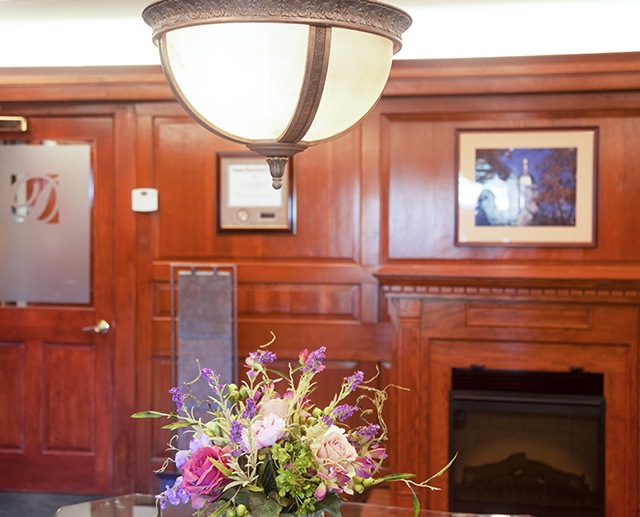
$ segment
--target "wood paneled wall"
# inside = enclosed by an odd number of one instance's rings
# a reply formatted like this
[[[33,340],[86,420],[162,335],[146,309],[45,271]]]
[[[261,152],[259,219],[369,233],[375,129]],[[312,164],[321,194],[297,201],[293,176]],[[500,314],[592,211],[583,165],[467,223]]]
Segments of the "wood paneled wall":
[[[238,273],[239,348],[241,358],[276,335],[276,341],[272,348],[283,359],[295,360],[301,349],[327,346],[327,371],[320,379],[320,398],[329,400],[329,393],[339,387],[341,379],[359,368],[373,377],[378,368],[387,379],[390,333],[390,324],[380,322],[378,284],[373,274],[379,263],[379,250],[364,237],[363,232],[376,233],[363,219],[364,192],[370,195],[363,176],[361,130],[357,129],[340,139],[297,156],[293,162],[295,196],[297,203],[295,233],[217,233],[217,153],[244,151],[241,147],[212,135],[191,120],[174,103],[141,105],[138,111],[139,182],[159,189],[160,209],[156,214],[141,215],[139,229],[139,303],[137,340],[142,384],[140,399],[148,401],[149,407],[168,407],[170,382],[170,264],[235,263]],[[139,482],[147,491],[152,480],[148,451],[152,451],[151,463],[157,468],[162,463],[169,435],[155,430],[150,434],[142,433],[140,440],[151,444],[141,448]]]
[[[173,99],[158,68],[63,70],[6,70],[0,79],[0,96],[4,113],[13,106],[38,106],[44,114],[72,106],[76,113],[92,113],[108,103],[122,120],[115,128],[118,141],[135,142],[135,153],[116,157],[116,162],[135,167],[135,187],[158,187],[161,207],[157,213],[135,214],[135,227],[117,228],[123,237],[115,259],[129,281],[116,283],[119,313],[128,323],[117,332],[119,366],[135,364],[135,379],[124,380],[119,388],[128,406],[141,410],[168,408],[170,344],[169,268],[172,263],[234,263],[238,265],[239,339],[241,357],[270,339],[270,331],[278,336],[274,349],[282,359],[295,358],[300,348],[327,345],[330,372],[324,394],[354,368],[390,372],[393,330],[387,315],[387,303],[374,274],[381,271],[399,282],[415,268],[445,271],[454,290],[457,278],[473,274],[489,289],[493,279],[506,269],[525,270],[528,277],[552,281],[561,272],[595,280],[640,278],[640,242],[637,226],[640,191],[640,145],[640,53],[609,55],[397,62],[380,104],[358,128],[339,139],[303,152],[294,159],[296,234],[218,234],[216,230],[216,153],[244,151],[241,147],[215,137],[189,119]],[[597,246],[591,248],[559,247],[461,247],[454,245],[455,197],[455,130],[463,129],[557,128],[562,127],[594,127],[599,129],[596,205]],[[117,478],[131,478],[135,470],[135,489],[143,492],[157,489],[150,469],[160,465],[167,437],[157,429],[157,422],[119,422],[116,430],[121,451],[135,451],[135,459],[119,455]],[[130,181],[116,186],[119,212],[127,210]]]
[[[138,307],[138,344],[141,350],[139,374],[151,386],[153,407],[167,403],[169,338],[168,284],[169,264],[177,262],[232,262],[238,265],[241,357],[276,333],[274,349],[284,358],[295,358],[299,348],[326,345],[332,371],[345,372],[351,367],[370,369],[389,361],[391,337],[384,296],[380,295],[374,272],[402,271],[405,267],[455,267],[458,275],[516,264],[544,276],[547,268],[614,267],[615,274],[637,276],[640,242],[630,225],[637,216],[635,201],[640,195],[640,148],[634,142],[640,130],[640,79],[628,56],[603,59],[585,56],[574,58],[398,63],[384,99],[361,127],[328,144],[305,151],[294,159],[296,234],[217,234],[216,229],[216,153],[243,149],[207,133],[172,104],[147,104],[138,108],[138,146],[144,166],[138,169],[139,184],[159,188],[161,208],[138,228],[141,243],[140,297],[149,299]],[[568,128],[598,127],[596,215],[597,246],[589,248],[563,247],[455,247],[455,134],[460,129]],[[154,435],[152,448],[156,466],[167,436]]]

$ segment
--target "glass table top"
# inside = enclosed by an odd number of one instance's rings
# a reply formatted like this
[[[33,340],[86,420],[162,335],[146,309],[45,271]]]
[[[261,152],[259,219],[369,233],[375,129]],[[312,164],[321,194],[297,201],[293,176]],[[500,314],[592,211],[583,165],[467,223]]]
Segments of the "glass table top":
[[[56,517],[157,517],[154,495],[131,494],[120,496],[81,503],[62,507],[58,510]],[[403,508],[364,503],[356,503],[346,502],[341,505],[342,517],[380,517],[392,515],[399,517],[413,517],[413,510],[409,508]],[[475,514],[455,512],[442,512],[426,510],[420,510],[420,517],[533,517],[531,516],[507,516],[495,514]],[[189,504],[175,506],[168,506],[162,513],[162,517],[192,517],[193,510]]]

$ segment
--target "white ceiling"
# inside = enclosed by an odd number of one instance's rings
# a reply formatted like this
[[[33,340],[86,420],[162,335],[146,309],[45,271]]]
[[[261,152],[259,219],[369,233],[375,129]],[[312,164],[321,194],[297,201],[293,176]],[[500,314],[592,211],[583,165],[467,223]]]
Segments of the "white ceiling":
[[[640,0],[385,0],[409,12],[415,22],[403,37],[404,48],[396,57],[400,59],[476,57],[640,51],[637,22],[640,17]],[[158,64],[156,50],[150,40],[150,31],[139,15],[152,0],[0,0],[0,67],[17,66],[78,66],[132,64]]]

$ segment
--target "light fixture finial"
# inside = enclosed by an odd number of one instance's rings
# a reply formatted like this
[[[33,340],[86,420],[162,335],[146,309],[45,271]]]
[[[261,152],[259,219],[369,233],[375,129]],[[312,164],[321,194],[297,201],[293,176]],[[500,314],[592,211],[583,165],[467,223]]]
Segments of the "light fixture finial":
[[[272,179],[272,187],[276,190],[282,189],[283,177],[288,160],[288,157],[265,157],[268,164]]]

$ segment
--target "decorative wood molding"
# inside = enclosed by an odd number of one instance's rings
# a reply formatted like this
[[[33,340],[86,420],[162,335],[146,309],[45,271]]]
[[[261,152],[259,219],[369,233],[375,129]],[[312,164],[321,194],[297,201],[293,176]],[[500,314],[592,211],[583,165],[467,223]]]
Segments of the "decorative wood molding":
[[[495,93],[534,93],[616,91],[636,90],[640,88],[640,52],[551,56],[418,60],[395,61],[384,95],[389,96],[486,94]]]
[[[640,52],[624,53],[521,57],[420,60],[394,60],[388,83],[383,93],[383,97],[395,97],[425,95],[457,95],[499,93],[529,93],[627,91],[640,89]],[[132,100],[136,101],[161,100],[175,100],[159,65],[141,65],[136,66],[72,67],[3,68],[0,77],[0,96],[5,102],[30,100],[49,101]]]
[[[3,68],[0,77],[0,98],[3,102],[14,101],[119,101],[162,100],[175,100],[159,65],[144,66],[67,67]]]
[[[380,283],[382,293],[390,297],[406,296],[444,298],[530,300],[545,301],[619,303],[640,304],[640,266],[603,266],[597,267],[560,265],[556,266],[478,265],[458,265],[420,266],[386,266],[375,273]]]

